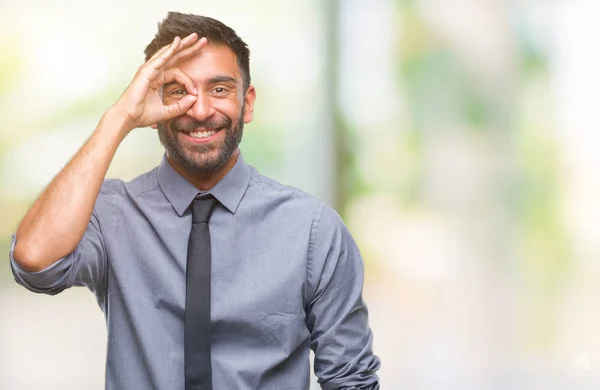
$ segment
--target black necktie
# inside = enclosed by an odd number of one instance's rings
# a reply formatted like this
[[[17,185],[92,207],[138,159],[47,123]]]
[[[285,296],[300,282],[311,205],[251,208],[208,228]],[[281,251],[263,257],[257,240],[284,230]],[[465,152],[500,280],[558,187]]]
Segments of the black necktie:
[[[211,319],[210,315],[211,287],[211,249],[210,242],[209,221],[217,201],[211,195],[198,197],[193,201],[192,218],[192,226],[189,238],[187,259],[186,282],[186,296],[184,342],[185,384],[185,390],[212,390],[211,351]]]

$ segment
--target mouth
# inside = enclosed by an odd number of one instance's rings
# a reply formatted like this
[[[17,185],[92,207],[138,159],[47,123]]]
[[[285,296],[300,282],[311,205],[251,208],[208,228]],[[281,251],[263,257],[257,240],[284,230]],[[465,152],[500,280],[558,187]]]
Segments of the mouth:
[[[217,133],[218,130],[205,130],[199,129],[194,131],[185,133],[189,136],[193,138],[199,139],[206,138],[210,137]]]
[[[212,129],[208,130],[204,129],[198,129],[193,131],[187,132],[180,132],[184,137],[192,142],[197,143],[202,143],[207,142],[213,139],[220,133],[222,129]]]

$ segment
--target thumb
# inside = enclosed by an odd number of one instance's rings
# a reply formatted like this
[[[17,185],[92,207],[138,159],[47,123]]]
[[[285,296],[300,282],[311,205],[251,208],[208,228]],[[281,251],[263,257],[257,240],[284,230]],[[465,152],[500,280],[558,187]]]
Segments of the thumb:
[[[168,105],[164,107],[165,120],[166,120],[185,114],[189,109],[195,102],[197,98],[197,95],[188,94],[175,103]]]

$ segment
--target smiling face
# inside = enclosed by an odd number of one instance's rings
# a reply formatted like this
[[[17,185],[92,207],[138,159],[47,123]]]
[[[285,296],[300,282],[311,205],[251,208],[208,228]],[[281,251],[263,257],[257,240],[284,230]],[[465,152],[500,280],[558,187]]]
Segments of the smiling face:
[[[252,120],[255,95],[254,87],[250,86],[244,94],[243,78],[238,66],[235,54],[226,46],[209,44],[196,55],[178,64],[179,68],[191,78],[198,91],[197,100],[184,115],[157,124],[159,138],[166,150],[170,162],[190,173],[203,172],[217,172],[235,157],[235,152],[242,138],[244,124]],[[164,84],[162,95],[163,101],[166,105],[175,103],[188,93],[184,86],[177,83]]]

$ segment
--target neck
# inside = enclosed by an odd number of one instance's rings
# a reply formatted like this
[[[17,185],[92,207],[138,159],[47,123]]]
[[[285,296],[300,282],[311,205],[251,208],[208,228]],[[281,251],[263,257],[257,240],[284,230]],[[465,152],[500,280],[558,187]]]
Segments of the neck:
[[[201,191],[207,191],[211,189],[226,176],[229,171],[234,167],[238,159],[239,153],[239,149],[236,150],[222,167],[213,172],[191,172],[187,170],[167,154],[167,159],[169,163],[173,168],[173,169]]]

